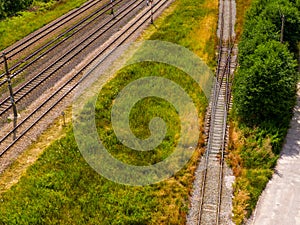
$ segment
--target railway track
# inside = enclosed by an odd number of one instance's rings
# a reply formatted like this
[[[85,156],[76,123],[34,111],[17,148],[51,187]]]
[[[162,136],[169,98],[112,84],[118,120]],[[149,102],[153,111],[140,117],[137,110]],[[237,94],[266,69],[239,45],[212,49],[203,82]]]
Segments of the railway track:
[[[87,16],[65,31],[61,33],[53,39],[45,43],[29,55],[10,66],[9,71],[11,74],[11,79],[22,73],[24,70],[43,57],[70,38],[77,33],[83,28],[103,14],[104,13],[98,13],[110,7],[110,3],[104,4],[104,5],[99,8],[95,11]],[[48,26],[46,26],[48,29],[43,28],[40,30],[29,39],[28,37],[23,40],[19,43],[9,49],[3,51],[6,55],[7,59],[12,59],[17,55],[22,53],[27,48],[33,49],[33,45],[40,40],[53,32],[58,30],[63,27],[75,18],[81,14],[89,11],[91,7],[97,7],[96,3],[102,3],[102,0],[100,1],[93,1],[86,5],[85,5],[78,9],[70,15],[64,16]],[[0,87],[6,83],[6,79],[2,79],[0,83]],[[0,75],[0,80],[5,77],[5,72]],[[2,57],[0,63],[3,64],[3,59]],[[20,68],[19,67],[26,62],[26,64]]]
[[[137,13],[146,5],[142,0],[138,1],[126,1],[118,0],[114,2],[115,5],[119,4],[119,9],[115,17],[108,15],[111,10],[111,4],[109,3],[105,5],[66,31],[50,42],[51,43],[63,37],[67,34],[70,34],[59,41],[40,55],[20,69],[14,72],[11,76],[13,78],[21,74],[31,74],[27,77],[27,81],[14,88],[15,101],[19,111],[23,109],[41,93],[50,87],[60,79],[84,58],[84,56],[102,44],[110,37],[109,32],[114,32],[121,27],[128,22],[128,18],[132,18]],[[6,96],[0,100],[0,117],[4,119],[8,112],[11,108],[10,97],[7,93]],[[87,27],[94,27],[90,30],[83,30]],[[41,51],[46,49],[43,46]],[[49,46],[48,42],[45,46]],[[4,84],[5,80],[1,83]]]
[[[75,70],[66,77],[55,89],[51,90],[45,95],[43,99],[36,104],[31,111],[24,115],[15,128],[12,127],[4,134],[0,138],[0,172],[4,170],[10,163],[14,157],[21,152],[24,147],[30,144],[42,131],[44,129],[53,121],[72,100],[72,95],[77,86],[84,80],[89,77],[89,74],[93,72],[93,70],[99,66],[98,61],[101,59],[100,63],[104,64],[114,50],[121,45],[133,40],[138,32],[139,32],[152,21],[151,7],[147,7],[135,15],[135,17],[121,29],[119,30],[89,56],[86,63],[83,62],[77,66]],[[156,15],[161,12],[163,8],[167,6],[172,1],[162,0],[153,4],[152,12]],[[134,12],[135,7],[141,3],[146,4],[146,1],[134,1],[133,3],[127,6],[129,11]],[[121,20],[121,14],[117,14],[113,24],[118,20],[118,16]],[[13,140],[14,133],[17,133],[15,139]],[[85,71],[90,70],[89,73]],[[106,29],[110,29],[108,26]]]
[[[3,51],[7,54],[7,59],[14,59],[20,54],[22,54],[36,45],[37,42],[41,41],[46,38],[63,28],[67,25],[74,20],[81,17],[82,14],[92,12],[95,8],[99,7],[99,4],[103,4],[103,0],[90,0],[84,4],[80,7],[73,10],[61,17],[29,35]],[[23,62],[21,61],[20,61],[11,67],[11,70],[18,66]],[[0,58],[0,66],[4,67],[3,66],[4,60]],[[41,47],[35,51],[42,50]],[[34,57],[33,53],[30,57]],[[2,79],[3,74],[0,77]]]
[[[210,106],[208,112],[208,118],[209,124],[207,145],[205,153],[201,160],[201,171],[196,175],[201,178],[195,180],[194,186],[197,185],[194,191],[194,195],[197,200],[192,201],[190,212],[187,219],[189,225],[194,224],[200,225],[201,224],[210,225],[227,224],[227,220],[223,218],[222,209],[222,198],[224,183],[224,164],[228,126],[227,125],[227,116],[230,106],[231,94],[231,82],[233,78],[233,73],[236,66],[236,47],[234,41],[233,29],[234,25],[232,16],[233,0],[221,0],[220,3],[219,28],[219,40],[218,63],[216,74],[216,80],[212,90]]]

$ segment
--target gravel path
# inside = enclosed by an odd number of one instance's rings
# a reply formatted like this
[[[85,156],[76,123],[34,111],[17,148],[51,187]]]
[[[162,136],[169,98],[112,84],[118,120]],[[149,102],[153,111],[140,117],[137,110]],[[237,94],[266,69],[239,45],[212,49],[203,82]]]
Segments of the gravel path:
[[[191,202],[189,212],[187,216],[187,224],[192,225],[205,224],[203,225],[226,224],[233,224],[231,220],[232,208],[232,184],[234,181],[234,177],[229,167],[224,163],[223,174],[220,169],[220,152],[222,148],[223,138],[223,129],[226,124],[224,124],[224,115],[226,82],[224,80],[220,89],[220,94],[218,94],[216,99],[212,98],[210,105],[215,101],[217,106],[212,110],[213,107],[209,107],[206,117],[209,118],[210,111],[213,111],[210,124],[210,135],[206,151],[208,156],[205,155],[199,160],[199,164],[195,173],[195,179],[193,185],[193,192],[189,202]],[[222,48],[220,60],[218,63],[218,75],[219,79],[224,79],[226,78],[221,78],[227,67],[228,50],[228,41],[235,38],[234,28],[236,11],[236,6],[235,1],[227,0],[220,0],[219,9],[219,21],[217,34],[220,39],[223,40],[221,48]],[[236,44],[231,55],[231,66],[230,73],[233,74],[236,63],[237,48],[236,49]],[[222,186],[220,212],[219,221],[217,220],[219,214],[217,209],[219,202],[220,189],[219,186],[220,180],[219,176],[221,172],[223,179]],[[223,8],[224,10],[224,15],[222,20]],[[205,183],[203,180],[206,175]],[[213,91],[212,96],[216,94]],[[223,26],[223,33],[221,31]]]
[[[294,110],[294,116],[290,123],[290,127],[281,153],[281,156],[278,161],[275,169],[275,173],[267,185],[266,188],[260,198],[252,220],[247,224],[258,225],[300,225],[300,148],[300,82],[298,85],[298,91],[297,104]]]
[[[230,25],[229,27],[229,22],[231,19],[232,24],[235,24],[236,20],[236,2],[232,0],[220,0],[219,3],[219,12],[222,12],[223,5],[223,3],[225,8],[224,19],[224,28],[228,28],[223,30],[223,39],[228,40],[230,36],[229,31]],[[219,20],[217,34],[218,38],[220,38],[220,32],[222,24],[220,21],[221,21],[221,13],[219,13]],[[236,34],[235,33],[235,27],[233,26],[230,28],[232,29],[231,32],[233,38],[235,38]],[[230,14],[230,10],[229,8],[230,2],[231,1],[232,6],[231,17]]]

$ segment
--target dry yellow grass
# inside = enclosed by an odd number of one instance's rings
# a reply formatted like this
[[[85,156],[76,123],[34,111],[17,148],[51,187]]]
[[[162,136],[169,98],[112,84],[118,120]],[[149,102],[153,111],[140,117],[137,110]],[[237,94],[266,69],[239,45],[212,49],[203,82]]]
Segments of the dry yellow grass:
[[[243,168],[243,161],[240,155],[240,153],[245,142],[244,136],[243,136],[241,131],[238,129],[237,124],[236,124],[232,122],[230,123],[229,140],[229,144],[228,148],[229,152],[227,159],[227,161],[231,167],[231,168],[236,179],[241,179],[242,174],[246,171]],[[248,207],[249,193],[244,190],[242,190],[234,184],[233,212],[234,216],[233,217],[233,221],[237,224],[241,224],[244,220],[246,213],[247,213],[246,209],[247,205]]]
[[[190,35],[191,39],[193,39],[198,40],[197,45],[198,46],[193,46],[195,50],[195,52],[201,59],[207,63],[210,63],[213,59],[211,52],[215,50],[213,46],[216,42],[216,35],[218,19],[216,15],[217,12],[218,14],[218,1],[216,0],[212,0],[214,1],[207,1],[203,6],[203,8],[207,10],[209,13],[199,22],[199,26],[194,29],[191,33]],[[213,49],[207,49],[207,47],[211,48]]]
[[[236,27],[236,31],[237,39],[239,39],[243,31],[243,27],[245,18],[245,15],[251,4],[252,0],[237,0],[237,10]]]
[[[247,201],[248,201],[250,197],[248,192],[242,190],[238,190],[236,195],[233,201],[233,214],[234,212],[233,220],[234,220],[236,224],[242,224],[244,220],[244,218],[247,213],[246,208],[248,205]]]
[[[233,171],[234,176],[237,177],[241,175],[242,169],[242,160],[240,154],[241,149],[244,144],[244,139],[241,132],[235,125],[236,124],[231,123],[230,125],[229,138],[229,153],[227,159],[227,160],[231,167]]]

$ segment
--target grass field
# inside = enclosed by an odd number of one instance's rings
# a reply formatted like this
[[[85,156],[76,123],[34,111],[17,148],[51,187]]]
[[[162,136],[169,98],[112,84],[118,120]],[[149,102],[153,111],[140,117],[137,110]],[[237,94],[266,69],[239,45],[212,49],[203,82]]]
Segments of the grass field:
[[[40,2],[36,2],[29,8],[31,9],[19,12],[17,16],[10,17],[0,21],[0,50],[2,50],[36,30],[40,28],[50,22],[54,20],[71,10],[83,4],[86,0],[66,0],[62,1],[51,1],[47,3]]]
[[[52,143],[22,177],[19,182],[0,194],[0,224],[184,224],[189,202],[188,197],[192,187],[193,172],[204,141],[202,135],[199,139],[199,147],[188,164],[170,179],[160,183],[142,187],[133,187],[114,183],[97,174],[85,161],[79,151],[74,138],[71,124],[67,124],[63,137]],[[145,165],[158,162],[165,158],[173,151],[180,128],[176,111],[168,102],[155,98],[147,98],[135,105],[130,114],[133,133],[139,137],[144,138],[149,135],[148,124],[149,120],[155,116],[160,116],[164,118],[169,127],[166,137],[158,148],[151,152],[144,152],[137,154],[121,145],[116,138],[110,123],[110,109],[117,94],[126,84],[142,76],[156,75],[170,79],[180,85],[193,100],[197,108],[201,126],[203,129],[203,119],[207,101],[198,84],[183,72],[173,67],[161,63],[143,62],[125,68],[118,72],[115,78],[105,85],[96,104],[96,119],[99,135],[115,157],[125,162],[135,165]],[[199,1],[191,0],[177,0],[171,7],[156,23],[156,28],[152,27],[143,35],[149,39],[169,41],[186,47],[204,59],[212,68],[215,64],[214,60],[218,7],[218,1],[203,0]],[[8,180],[4,172],[0,180]]]

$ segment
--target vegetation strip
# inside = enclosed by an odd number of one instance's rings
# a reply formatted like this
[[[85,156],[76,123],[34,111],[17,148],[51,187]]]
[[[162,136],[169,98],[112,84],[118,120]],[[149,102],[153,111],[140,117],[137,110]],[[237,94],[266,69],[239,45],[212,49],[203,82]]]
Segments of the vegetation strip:
[[[48,147],[39,159],[27,172],[19,182],[0,196],[0,221],[5,224],[47,224],[51,223],[68,224],[72,223],[81,224],[184,224],[188,207],[188,196],[191,188],[194,170],[199,152],[197,151],[194,157],[189,164],[172,178],[164,182],[146,187],[130,187],[110,182],[92,170],[82,157],[76,145],[70,126],[65,136]],[[111,80],[104,88],[96,105],[97,114],[96,121],[100,128],[99,135],[110,148],[113,155],[121,160],[134,164],[140,165],[158,162],[165,158],[172,150],[176,140],[179,127],[176,112],[167,102],[154,98],[149,98],[136,105],[132,111],[132,127],[138,137],[144,137],[148,135],[148,121],[154,116],[160,116],[165,119],[170,128],[165,139],[159,148],[150,154],[149,152],[136,154],[120,145],[113,133],[109,120],[111,104],[117,93],[129,82],[143,75],[148,76],[154,71],[159,76],[167,77],[182,86],[195,102],[199,109],[199,117],[203,118],[204,113],[207,103],[203,94],[197,85],[183,72],[167,65],[156,63],[142,63],[125,68],[118,73],[115,79]],[[173,42],[184,46],[204,57],[212,66],[214,58],[216,23],[211,22],[212,26],[204,36],[199,37],[194,33],[200,29],[207,31],[203,26],[204,21],[216,21],[218,11],[216,2],[207,1],[182,0],[174,2],[174,12],[165,17],[150,38]],[[199,145],[203,145],[203,138],[201,138]],[[204,53],[206,49],[210,50],[209,54]]]
[[[63,0],[58,1],[52,0],[34,0],[36,1],[20,0],[12,1],[0,0],[0,6],[3,6],[4,9],[0,7],[0,27],[0,50],[2,50],[13,44],[17,41],[23,38],[27,35],[38,29],[61,16],[71,10],[80,6],[88,0]],[[7,4],[13,4],[16,6],[6,6],[12,9],[14,8],[13,13],[3,13],[5,8],[2,3]]]
[[[229,161],[237,178],[234,187],[234,222],[241,225],[246,218],[250,216],[262,191],[271,177],[287,131],[292,114],[292,110],[295,104],[296,86],[298,80],[296,56],[298,52],[297,46],[300,39],[300,5],[298,1],[280,0],[256,0],[251,3],[250,9],[247,13],[239,47],[239,62],[240,66],[235,77],[233,97],[233,109],[231,115],[231,129],[229,149]],[[283,14],[285,19],[283,22]]]

